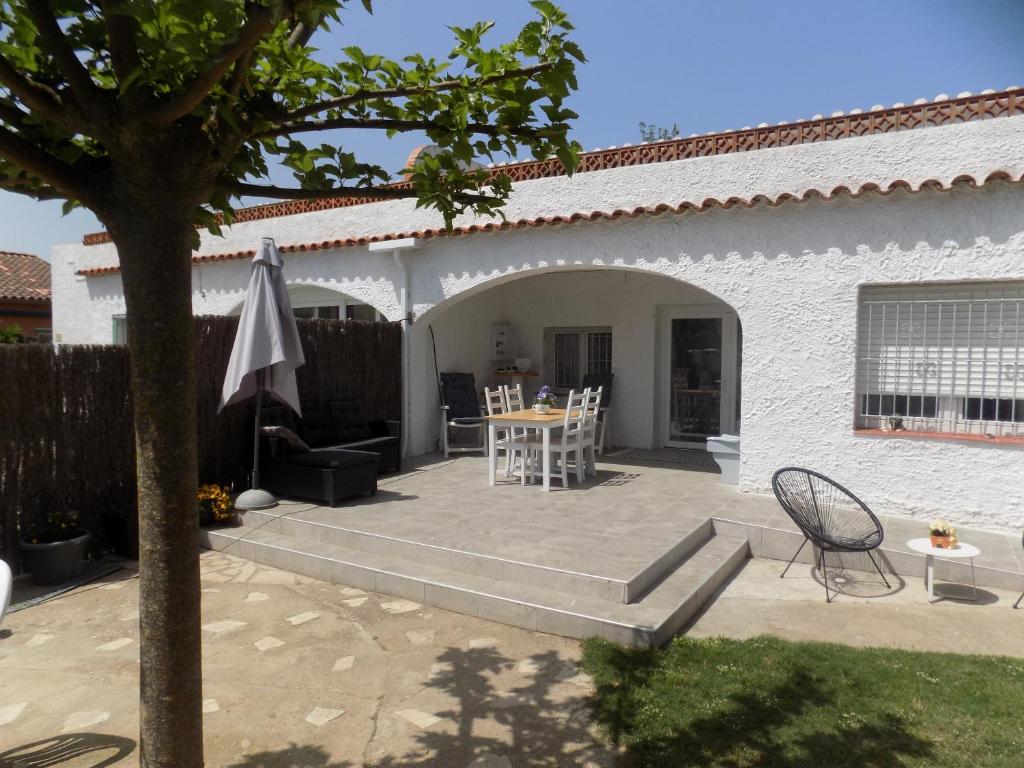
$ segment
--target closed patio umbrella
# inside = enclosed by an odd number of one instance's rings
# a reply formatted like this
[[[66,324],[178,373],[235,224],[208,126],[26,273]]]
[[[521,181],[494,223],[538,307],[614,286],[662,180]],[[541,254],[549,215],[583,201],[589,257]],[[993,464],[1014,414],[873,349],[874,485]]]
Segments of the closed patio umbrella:
[[[223,386],[221,401],[218,412],[228,405],[256,395],[254,460],[252,488],[240,494],[235,503],[239,509],[257,509],[273,506],[278,502],[271,494],[259,488],[260,409],[264,390],[301,415],[295,375],[295,370],[305,362],[283,274],[283,261],[272,238],[263,238],[252,264],[252,270],[242,311]]]

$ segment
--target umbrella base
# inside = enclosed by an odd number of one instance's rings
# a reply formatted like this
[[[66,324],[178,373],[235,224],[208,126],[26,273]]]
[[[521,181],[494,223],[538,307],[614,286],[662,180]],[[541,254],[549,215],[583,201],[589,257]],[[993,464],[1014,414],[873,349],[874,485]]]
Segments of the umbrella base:
[[[268,508],[276,506],[278,503],[277,499],[267,491],[257,488],[253,488],[245,491],[238,496],[235,501],[235,508],[243,510],[256,510]]]

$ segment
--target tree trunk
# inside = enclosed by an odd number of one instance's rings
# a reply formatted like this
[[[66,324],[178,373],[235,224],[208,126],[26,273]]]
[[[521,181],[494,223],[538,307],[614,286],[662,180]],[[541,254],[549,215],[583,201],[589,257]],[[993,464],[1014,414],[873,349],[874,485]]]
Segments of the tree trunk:
[[[107,224],[119,254],[126,302],[137,456],[140,585],[139,590],[141,659],[140,761],[147,768],[199,768],[203,765],[199,555],[198,526],[196,506],[197,466],[196,380],[191,290],[192,206],[170,200],[149,190],[144,199],[137,195]]]

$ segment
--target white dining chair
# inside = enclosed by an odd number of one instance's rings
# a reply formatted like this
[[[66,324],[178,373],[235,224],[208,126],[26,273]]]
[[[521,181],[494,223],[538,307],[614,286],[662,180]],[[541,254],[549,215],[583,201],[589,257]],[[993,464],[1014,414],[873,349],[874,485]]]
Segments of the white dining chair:
[[[526,481],[527,452],[530,448],[521,441],[516,442],[515,438],[520,430],[513,427],[504,427],[496,430],[496,437],[495,450],[503,452],[506,458],[505,478],[512,477],[517,458],[521,467],[521,481],[524,485]],[[502,386],[495,390],[484,388],[485,402],[488,415],[491,416],[510,412],[507,387]]]
[[[569,487],[568,469],[570,459],[574,463],[578,482],[582,483],[584,478],[582,437],[587,416],[587,404],[590,393],[590,389],[578,394],[571,390],[566,400],[565,415],[560,434],[554,435],[549,448],[552,460],[557,457],[559,464],[561,482],[564,489]],[[531,466],[529,470],[531,476],[537,476],[538,470],[543,473],[543,444],[541,435],[531,434],[517,440],[528,446],[528,462]]]
[[[587,390],[586,409],[586,415],[581,440],[582,444],[581,457],[586,473],[596,477],[596,456],[598,449],[599,418],[601,409],[602,395],[602,386],[594,390]]]

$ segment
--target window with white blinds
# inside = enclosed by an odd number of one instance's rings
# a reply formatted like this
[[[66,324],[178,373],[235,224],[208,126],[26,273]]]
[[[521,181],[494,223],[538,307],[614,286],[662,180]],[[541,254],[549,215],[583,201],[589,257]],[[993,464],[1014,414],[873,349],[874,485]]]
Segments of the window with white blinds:
[[[863,427],[891,427],[948,432],[999,435],[1024,435],[1024,355],[1020,352],[1024,339],[1024,281],[863,287],[859,304],[857,366],[857,423]]]

